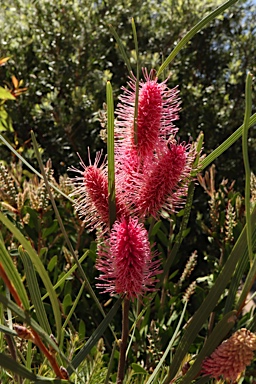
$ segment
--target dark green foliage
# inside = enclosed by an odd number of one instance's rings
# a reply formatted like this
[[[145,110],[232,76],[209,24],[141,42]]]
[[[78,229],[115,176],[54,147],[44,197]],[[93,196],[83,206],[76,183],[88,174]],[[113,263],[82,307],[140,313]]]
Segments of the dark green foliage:
[[[3,22],[0,50],[2,56],[11,56],[11,60],[0,73],[0,79],[7,80],[13,73],[20,79],[24,79],[28,92],[9,107],[16,134],[16,146],[24,150],[25,157],[34,156],[28,149],[30,145],[30,129],[34,130],[40,143],[45,150],[45,159],[52,158],[55,169],[61,174],[69,165],[78,163],[76,151],[85,159],[88,145],[93,151],[103,144],[99,140],[100,125],[97,119],[97,113],[105,100],[105,84],[110,78],[115,92],[119,92],[120,86],[126,83],[128,73],[111,33],[109,25],[113,25],[122,40],[133,65],[134,46],[131,27],[131,16],[136,20],[141,65],[149,68],[153,67],[157,68],[181,37],[204,15],[213,7],[211,2],[189,4],[185,2],[163,1],[146,1],[141,4],[135,1],[105,1],[99,2],[58,0],[54,2],[46,0],[39,2],[12,0],[11,5],[9,1],[3,1],[1,11]],[[181,118],[179,124],[181,138],[192,136],[194,140],[202,129],[205,134],[205,151],[209,152],[230,135],[242,123],[244,107],[241,102],[247,69],[253,71],[256,44],[255,23],[255,8],[243,2],[234,6],[195,36],[187,46],[178,56],[171,68],[170,86],[180,85],[182,105]],[[217,162],[217,166],[221,174],[229,174],[230,179],[237,179],[240,188],[242,184],[242,172],[238,174],[237,170],[242,168],[240,143],[223,155],[226,161]],[[252,128],[249,135],[253,137],[250,141],[251,164],[255,164],[255,135]]]

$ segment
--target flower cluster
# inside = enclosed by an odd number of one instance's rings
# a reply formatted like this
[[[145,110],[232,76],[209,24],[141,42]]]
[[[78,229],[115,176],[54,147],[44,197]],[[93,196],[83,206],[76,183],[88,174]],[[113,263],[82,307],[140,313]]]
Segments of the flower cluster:
[[[172,213],[179,206],[186,191],[195,151],[189,146],[174,139],[178,129],[172,123],[178,119],[179,101],[177,88],[169,89],[165,82],[159,83],[152,70],[149,74],[144,70],[144,80],[139,83],[138,108],[136,127],[134,127],[135,118],[136,80],[133,76],[128,83],[128,87],[123,89],[124,92],[117,107],[115,129],[115,168],[116,190],[116,221],[110,229],[109,221],[107,159],[100,163],[101,155],[97,154],[95,163],[88,166],[81,162],[82,170],[72,169],[81,174],[73,179],[75,202],[76,209],[90,230],[100,229],[100,239],[98,243],[98,260],[96,265],[101,273],[99,278],[104,282],[98,286],[111,293],[125,293],[129,298],[133,298],[152,288],[154,281],[154,276],[159,273],[159,261],[152,261],[156,255],[152,252],[147,233],[143,225],[147,217],[152,216],[156,218],[165,213]]]
[[[228,339],[223,342],[211,355],[211,356],[205,359],[202,365],[202,373],[216,379],[220,379],[236,381],[242,373],[251,362],[254,356],[254,352],[256,349],[256,335],[248,330],[243,328],[236,332]]]

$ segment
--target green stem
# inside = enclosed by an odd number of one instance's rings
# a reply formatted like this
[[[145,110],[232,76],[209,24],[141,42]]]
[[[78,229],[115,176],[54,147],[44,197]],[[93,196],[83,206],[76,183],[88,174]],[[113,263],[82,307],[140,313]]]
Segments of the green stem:
[[[247,236],[248,250],[250,265],[252,265],[253,258],[252,243],[252,231],[250,217],[250,183],[251,173],[249,161],[248,148],[248,136],[249,122],[251,113],[252,105],[251,94],[252,80],[252,76],[249,72],[246,79],[245,98],[245,111],[243,129],[242,140],[242,144],[243,158],[245,170],[245,210],[247,229]]]
[[[126,354],[128,337],[129,333],[129,317],[128,319],[130,300],[126,298],[125,298],[123,304],[123,310],[122,331],[122,336],[120,349],[120,353],[118,369],[117,380],[117,384],[122,384],[124,379],[125,371]]]

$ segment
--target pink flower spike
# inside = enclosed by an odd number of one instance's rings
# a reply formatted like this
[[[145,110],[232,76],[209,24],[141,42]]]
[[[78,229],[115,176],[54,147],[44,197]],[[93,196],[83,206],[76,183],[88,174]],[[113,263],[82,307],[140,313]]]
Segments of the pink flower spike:
[[[91,164],[87,166],[81,161],[80,163],[83,168],[83,171],[73,168],[70,169],[81,174],[70,180],[70,184],[74,186],[76,190],[70,195],[76,197],[74,202],[76,210],[81,218],[83,219],[89,230],[93,230],[99,227],[103,230],[108,230],[109,222],[108,188],[107,170],[105,161],[99,166],[101,157],[101,153],[97,153],[94,165]],[[125,213],[125,208],[117,199],[116,208],[117,217]]]
[[[166,81],[159,83],[157,81],[158,79],[154,77],[154,71],[151,71],[149,75],[144,68],[144,75],[145,81],[140,81],[138,109],[137,130],[137,146],[138,155],[143,158],[153,151],[161,137],[173,135],[177,130],[173,125],[173,121],[178,119],[179,103],[177,88],[169,89],[166,85]],[[124,93],[120,98],[120,102],[117,109],[117,152],[122,156],[122,150],[135,145],[134,135],[134,109],[135,101],[136,79],[132,78],[128,84],[130,89],[124,89]]]
[[[139,191],[137,197],[135,195],[137,209],[140,217],[152,215],[156,218],[162,209],[163,210],[171,214],[179,204],[182,196],[184,196],[188,182],[188,178],[191,170],[193,157],[192,153],[186,152],[189,147],[181,144],[169,143],[167,147],[159,155],[159,159],[155,159],[153,163],[148,163],[141,181],[141,186],[137,190]]]
[[[154,276],[160,273],[158,269],[159,261],[152,261],[153,256],[152,254],[147,232],[143,225],[139,223],[137,218],[124,218],[114,224],[110,233],[110,237],[106,243],[99,248],[99,257],[96,266],[102,273],[98,278],[105,282],[101,284],[97,284],[98,287],[111,294],[119,294],[126,293],[128,298],[132,298],[137,297],[147,291],[153,290],[152,285],[154,281]]]

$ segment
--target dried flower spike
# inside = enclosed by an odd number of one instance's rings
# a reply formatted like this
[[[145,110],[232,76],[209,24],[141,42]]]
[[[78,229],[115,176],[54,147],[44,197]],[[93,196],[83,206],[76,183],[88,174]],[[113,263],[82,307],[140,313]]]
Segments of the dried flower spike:
[[[102,273],[99,278],[105,282],[97,285],[98,287],[111,294],[127,294],[127,298],[133,298],[138,296],[144,292],[153,289],[152,285],[154,281],[154,276],[161,272],[156,269],[158,269],[159,261],[152,261],[153,256],[152,254],[147,232],[136,218],[124,218],[119,221],[116,221],[112,228],[109,239],[103,244],[99,246],[99,258],[96,266]]]
[[[240,375],[246,368],[251,362],[254,356],[254,350],[256,350],[256,335],[248,330],[243,328],[233,334],[230,338],[226,340],[212,353],[210,357],[206,358],[203,363],[201,372],[205,375],[209,375],[211,377],[216,379],[231,380],[237,380]]]

